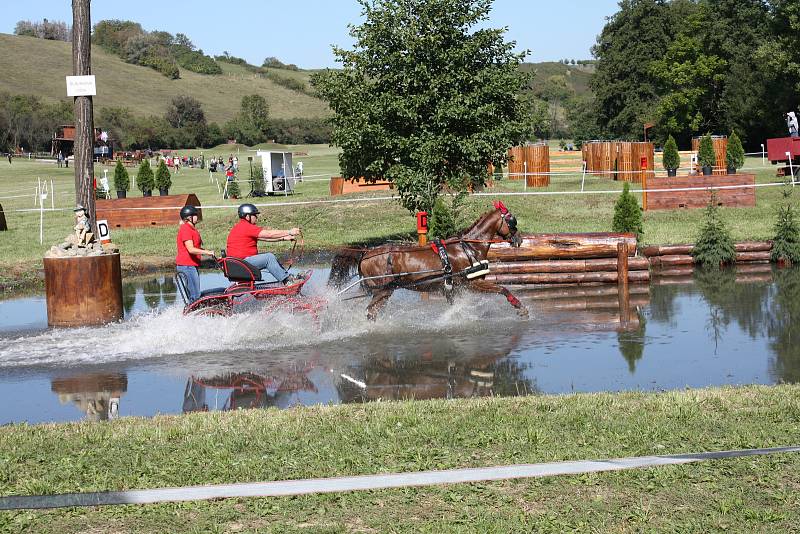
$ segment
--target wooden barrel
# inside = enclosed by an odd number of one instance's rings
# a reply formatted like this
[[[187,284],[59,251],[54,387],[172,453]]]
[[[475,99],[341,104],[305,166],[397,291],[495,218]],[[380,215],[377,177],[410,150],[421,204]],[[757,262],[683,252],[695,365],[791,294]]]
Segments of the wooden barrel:
[[[44,258],[45,279],[48,322],[50,326],[74,327],[79,326],[93,326],[121,320],[124,316],[122,298],[120,254],[85,257]]]
[[[723,175],[727,174],[727,160],[726,162],[727,146],[728,140],[726,136],[711,136],[715,154],[715,163],[712,174],[715,175]],[[699,149],[700,137],[694,137],[692,140],[692,151],[699,154]],[[698,161],[697,173],[703,172],[700,166]]]
[[[525,153],[527,165],[527,170],[526,183],[528,187],[546,187],[550,185],[550,171],[549,148],[548,144],[536,144],[525,146]]]
[[[655,155],[653,143],[647,142],[634,142],[630,144],[632,164],[632,171],[620,179],[635,183],[641,183],[641,163],[642,159],[646,159],[646,168],[651,174],[655,168]]]
[[[0,231],[5,231],[8,229],[6,220],[2,205],[0,203]]]
[[[509,149],[508,154],[509,159],[508,164],[509,179],[514,180],[520,180],[523,178],[525,157],[524,147],[520,146],[514,146]]]
[[[617,159],[617,153],[619,149],[619,143],[615,141],[591,141],[583,145],[586,147],[585,160],[587,163],[587,170],[597,176],[609,178],[614,178],[616,173]]]
[[[343,194],[344,177],[331,177],[329,186],[330,192],[330,196],[336,196]]]

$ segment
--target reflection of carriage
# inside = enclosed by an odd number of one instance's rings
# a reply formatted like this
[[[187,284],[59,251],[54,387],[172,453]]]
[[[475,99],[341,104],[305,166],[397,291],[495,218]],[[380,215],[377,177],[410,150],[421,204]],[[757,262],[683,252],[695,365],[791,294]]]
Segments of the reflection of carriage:
[[[237,307],[259,301],[266,303],[268,312],[282,310],[306,312],[317,322],[317,312],[324,303],[321,299],[308,297],[301,294],[301,290],[311,276],[311,272],[298,282],[286,286],[278,282],[263,282],[261,271],[243,259],[232,257],[223,257],[216,263],[231,284],[227,287],[214,288],[202,291],[200,298],[191,302],[188,294],[186,275],[182,273],[175,274],[175,280],[178,291],[185,302],[184,315],[230,315]]]
[[[317,388],[307,375],[313,367],[311,363],[298,368],[272,373],[243,372],[227,374],[210,378],[205,378],[192,376],[187,383],[184,395],[183,412],[218,410],[229,410],[275,406],[291,402],[290,397],[295,394],[304,391],[317,393]],[[209,394],[213,390],[213,401]]]

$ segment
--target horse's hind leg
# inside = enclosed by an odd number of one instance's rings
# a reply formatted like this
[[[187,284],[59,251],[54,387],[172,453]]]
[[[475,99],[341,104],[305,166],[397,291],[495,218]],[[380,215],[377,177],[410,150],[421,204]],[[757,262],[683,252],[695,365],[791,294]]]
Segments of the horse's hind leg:
[[[367,308],[367,318],[371,321],[376,321],[377,316],[386,304],[389,298],[392,294],[394,290],[381,289],[373,291],[373,297]]]
[[[506,298],[511,305],[517,309],[517,314],[523,317],[528,317],[529,313],[526,307],[506,288],[485,280],[478,279],[470,282],[469,287],[477,291],[490,293],[501,294],[506,297]]]

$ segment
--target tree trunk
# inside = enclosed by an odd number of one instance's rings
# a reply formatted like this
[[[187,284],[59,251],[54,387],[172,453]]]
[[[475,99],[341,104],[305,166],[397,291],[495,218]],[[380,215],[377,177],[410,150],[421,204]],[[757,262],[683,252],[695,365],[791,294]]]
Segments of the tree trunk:
[[[76,195],[76,203],[83,206],[89,219],[90,228],[94,229],[96,219],[93,181],[94,177],[93,164],[94,135],[93,116],[93,104],[91,96],[74,97],[75,137],[74,150],[75,160],[74,171]],[[73,76],[91,75],[90,36],[91,25],[90,10],[90,0],[72,0],[73,18],[72,42]]]
[[[633,234],[617,233],[577,233],[573,234],[543,234],[525,235],[521,246],[516,248],[505,242],[492,244],[487,257],[491,261],[518,261],[544,259],[617,258],[617,246],[620,241],[626,241],[629,246],[629,253],[634,256],[636,252],[636,239]]]

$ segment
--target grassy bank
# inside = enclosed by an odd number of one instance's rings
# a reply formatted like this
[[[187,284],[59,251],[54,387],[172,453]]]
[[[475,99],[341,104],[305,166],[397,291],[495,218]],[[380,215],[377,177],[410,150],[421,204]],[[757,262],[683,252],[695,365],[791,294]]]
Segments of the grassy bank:
[[[33,194],[38,178],[52,180],[55,187],[57,207],[70,208],[74,202],[73,169],[58,169],[53,163],[39,163],[15,159],[14,164],[0,163],[0,201],[5,209],[10,230],[0,235],[0,285],[13,280],[12,272],[28,271],[40,267],[42,254],[52,244],[59,242],[70,230],[73,224],[71,211],[44,214],[44,245],[39,245],[39,213],[9,211],[33,208]],[[416,221],[395,202],[367,202],[371,196],[385,196],[386,191],[356,196],[365,202],[266,207],[263,222],[274,227],[303,226],[308,249],[327,249],[350,242],[369,240],[384,240],[413,235]],[[517,216],[522,232],[610,231],[616,194],[508,197],[503,200]],[[172,194],[195,192],[203,205],[231,206],[224,209],[206,209],[200,228],[206,247],[217,249],[224,247],[227,232],[236,220],[235,206],[241,201],[221,199],[215,183],[209,179],[209,172],[198,169],[185,169],[173,176]],[[338,174],[337,151],[321,144],[284,147],[296,153],[295,161],[303,161],[308,180],[298,185],[297,194],[290,198],[274,197],[256,199],[259,204],[330,200],[327,177]],[[757,188],[757,206],[752,208],[728,208],[720,211],[736,240],[771,238],[777,204],[783,201],[780,188]],[[114,230],[111,238],[121,246],[126,261],[142,263],[145,257],[167,265],[174,256],[175,227]],[[644,242],[657,244],[692,242],[702,222],[703,210],[674,210],[644,213]],[[202,152],[205,157],[238,154],[242,169],[240,181],[248,175],[247,157],[255,153],[242,146],[223,146]],[[467,204],[463,220],[470,222],[491,206],[491,197],[472,197]],[[580,191],[581,176],[554,176],[548,191]],[[745,166],[756,169],[758,183],[776,182],[775,166],[762,167],[760,158],[750,158]],[[586,191],[621,190],[621,184],[605,178],[586,177]],[[502,192],[523,191],[522,182],[504,180],[491,191]],[[101,177],[105,168],[112,177],[113,168],[97,166],[96,174]],[[244,194],[249,191],[248,184],[239,182]],[[132,191],[130,196],[140,196],[139,191]],[[185,151],[198,156],[201,151]]]
[[[318,477],[686,452],[796,444],[800,432],[800,386],[775,386],[653,393],[606,394],[391,403],[201,414],[147,420],[128,418],[105,424],[14,425],[0,429],[0,495],[109,490]],[[235,499],[213,502],[0,514],[0,531],[95,532],[113,527],[115,532],[160,531],[167,525],[174,532],[287,531],[331,532],[552,531],[699,531],[787,532],[797,527],[800,513],[800,454],[789,454],[623,472],[545,479],[276,499]]]

